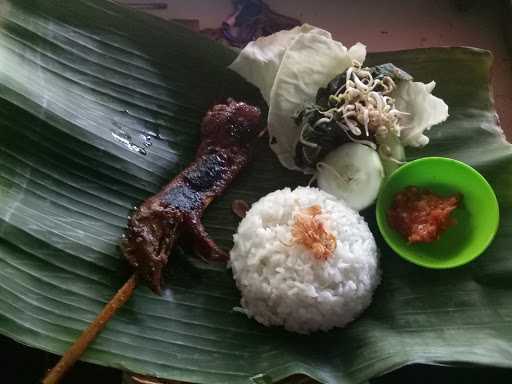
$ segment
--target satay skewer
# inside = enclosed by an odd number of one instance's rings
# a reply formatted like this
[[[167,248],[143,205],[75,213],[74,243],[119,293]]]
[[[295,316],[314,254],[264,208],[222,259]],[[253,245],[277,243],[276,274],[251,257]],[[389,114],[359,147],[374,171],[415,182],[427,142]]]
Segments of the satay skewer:
[[[136,272],[128,280],[107,304],[96,318],[48,373],[41,383],[46,384],[56,384],[80,357],[116,312],[130,298],[140,279],[156,293],[160,294],[163,267],[167,266],[168,258],[179,237],[184,234],[191,236],[194,250],[208,260],[227,261],[228,256],[208,235],[201,221],[203,212],[215,197],[220,196],[233,180],[249,162],[253,146],[264,130],[260,123],[261,112],[258,108],[244,103],[228,99],[227,103],[217,105],[208,111],[201,124],[201,141],[196,154],[196,159],[157,194],[149,198],[129,216],[127,230],[121,241],[121,252]]]

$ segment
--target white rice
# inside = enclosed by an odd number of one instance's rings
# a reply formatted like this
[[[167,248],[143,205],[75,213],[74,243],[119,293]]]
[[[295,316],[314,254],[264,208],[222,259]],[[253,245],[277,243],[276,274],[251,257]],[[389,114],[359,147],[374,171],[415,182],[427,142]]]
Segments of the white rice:
[[[299,187],[292,191],[288,188],[270,193],[254,204],[240,224],[234,238],[234,246],[230,254],[230,262],[235,280],[242,294],[241,305],[248,316],[267,326],[281,326],[290,331],[304,333],[344,326],[353,320],[370,304],[373,292],[379,282],[378,252],[374,238],[363,218],[356,212],[334,197],[316,188]],[[297,212],[314,205],[320,205],[322,212],[320,218],[326,229],[336,236],[336,248],[327,260],[318,260],[305,246],[293,244],[291,231]]]

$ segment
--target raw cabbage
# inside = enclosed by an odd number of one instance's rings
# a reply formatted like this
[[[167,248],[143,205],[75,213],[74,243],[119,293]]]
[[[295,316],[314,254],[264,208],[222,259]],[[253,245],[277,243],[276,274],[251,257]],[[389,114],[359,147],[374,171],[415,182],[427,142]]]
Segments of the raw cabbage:
[[[331,39],[330,33],[307,24],[289,30],[284,30],[273,34],[266,37],[262,37],[248,44],[242,51],[229,67],[229,68],[238,73],[248,81],[257,86],[266,102],[270,105],[270,95],[274,82],[275,78],[287,49],[292,45],[296,38],[304,34],[316,34]]]
[[[395,100],[395,105],[398,110],[409,113],[409,116],[402,121],[402,129],[400,133],[400,139],[403,145],[417,147],[426,145],[429,141],[428,137],[423,134],[434,125],[438,124],[444,121],[448,118],[448,107],[443,100],[431,94],[435,86],[435,81],[425,84],[420,82],[406,81],[402,81],[397,84],[397,89],[392,95]]]

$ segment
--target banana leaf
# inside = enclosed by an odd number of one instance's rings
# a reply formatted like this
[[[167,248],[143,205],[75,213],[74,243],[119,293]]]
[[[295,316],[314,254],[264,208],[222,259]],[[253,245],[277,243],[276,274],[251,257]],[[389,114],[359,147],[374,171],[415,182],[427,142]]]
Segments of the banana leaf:
[[[237,54],[181,27],[98,0],[13,0],[0,3],[0,332],[20,342],[55,353],[63,353],[126,279],[117,243],[133,206],[160,188],[192,158],[197,144],[199,121],[209,106],[229,96],[261,104],[256,90],[225,68]],[[142,286],[85,353],[83,360],[153,376],[198,383],[245,383],[272,382],[300,372],[326,383],[357,383],[413,362],[453,364],[467,363],[512,367],[512,150],[501,134],[489,89],[490,52],[467,48],[439,48],[370,54],[368,64],[391,62],[423,81],[437,81],[436,93],[450,105],[450,119],[430,131],[431,145],[408,153],[409,158],[437,155],[455,158],[475,166],[490,181],[500,201],[501,221],[498,234],[489,249],[470,265],[451,270],[427,270],[404,262],[385,245],[376,229],[373,208],[364,213],[378,239],[382,255],[383,281],[369,310],[348,328],[303,337],[260,325],[233,310],[240,300],[229,270],[193,261],[186,248],[173,253],[163,297],[156,296]],[[207,210],[205,221],[210,234],[227,250],[237,223],[229,208],[234,198],[252,202],[274,189],[306,183],[302,176],[282,168],[265,143],[260,144],[252,164],[230,190]]]

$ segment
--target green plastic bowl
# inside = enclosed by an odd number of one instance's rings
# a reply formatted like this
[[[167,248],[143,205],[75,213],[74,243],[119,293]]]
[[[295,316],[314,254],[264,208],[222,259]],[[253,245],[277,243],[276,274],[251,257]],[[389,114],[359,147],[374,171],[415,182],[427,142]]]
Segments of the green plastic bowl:
[[[389,177],[382,187],[377,202],[376,214],[378,226],[384,239],[395,252],[403,258],[411,262],[424,267],[439,269],[452,268],[465,264],[473,260],[483,252],[492,241],[499,225],[499,209],[497,200],[493,190],[483,176],[467,164],[452,159],[439,157],[427,157],[410,162],[402,166]],[[403,236],[390,227],[387,218],[387,212],[396,193],[409,186],[427,188],[435,193],[446,196],[458,193],[462,193],[462,199],[460,205],[452,214],[458,223],[444,231],[438,240],[430,243],[409,244]]]

